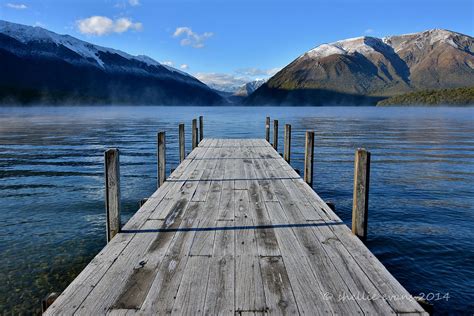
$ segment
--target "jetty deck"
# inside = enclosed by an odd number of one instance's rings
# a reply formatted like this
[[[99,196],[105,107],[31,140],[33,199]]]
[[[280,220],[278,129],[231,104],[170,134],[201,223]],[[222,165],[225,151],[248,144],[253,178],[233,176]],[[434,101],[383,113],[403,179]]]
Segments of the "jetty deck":
[[[218,315],[281,315],[290,314],[325,315],[329,314],[352,315],[426,314],[422,308],[367,248],[285,160],[263,139],[205,139],[186,158],[147,201],[47,310],[46,315],[80,314],[87,315],[109,314],[114,315],[152,314]]]

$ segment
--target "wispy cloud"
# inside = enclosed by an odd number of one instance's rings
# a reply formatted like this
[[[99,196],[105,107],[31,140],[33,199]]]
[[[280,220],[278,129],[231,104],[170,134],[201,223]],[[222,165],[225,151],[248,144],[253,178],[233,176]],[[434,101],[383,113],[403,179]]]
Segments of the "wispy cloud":
[[[178,27],[173,34],[173,37],[178,38],[182,38],[180,42],[181,46],[191,46],[195,48],[203,48],[205,45],[205,41],[209,38],[213,36],[213,32],[207,32],[200,34],[193,32],[191,28],[189,27]]]
[[[263,69],[251,67],[252,68],[248,68],[236,69],[235,73],[247,76],[272,76],[282,69],[278,67],[267,69]]]
[[[187,64],[181,64],[180,67],[180,69],[184,70],[188,70],[189,69],[189,65]]]
[[[138,6],[142,5],[141,4],[140,0],[120,0],[115,3],[114,8],[123,9],[127,8],[127,6],[131,6],[133,7]]]
[[[6,6],[7,7],[12,9],[21,10],[27,9],[28,7],[27,5],[19,3],[7,3]]]
[[[367,29],[363,32],[366,34],[371,34],[375,32],[374,29],[370,28]]]
[[[104,16],[94,16],[84,19],[77,20],[76,23],[78,29],[80,33],[84,34],[100,36],[112,33],[122,33],[131,30],[140,31],[143,27],[142,23],[138,22],[134,23],[131,19],[127,18],[121,18],[114,20]]]
[[[164,61],[160,62],[161,64],[172,67],[174,64],[172,61]]]

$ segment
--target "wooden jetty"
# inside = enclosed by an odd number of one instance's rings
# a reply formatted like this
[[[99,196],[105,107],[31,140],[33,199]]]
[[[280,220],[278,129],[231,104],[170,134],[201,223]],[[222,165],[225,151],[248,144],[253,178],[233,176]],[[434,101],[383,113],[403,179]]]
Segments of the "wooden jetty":
[[[278,315],[295,314],[318,315],[427,315],[423,309],[333,211],[279,154],[269,142],[263,139],[202,139],[197,145],[196,121],[193,125],[193,150],[161,185],[157,190],[45,312],[46,315],[98,315],[102,314],[121,315],[147,314],[204,315]],[[119,204],[113,192],[109,207]],[[364,209],[363,201],[357,200],[355,209]],[[359,165],[357,173],[364,173]],[[366,233],[366,223],[361,228]],[[314,155],[312,149],[306,155]]]

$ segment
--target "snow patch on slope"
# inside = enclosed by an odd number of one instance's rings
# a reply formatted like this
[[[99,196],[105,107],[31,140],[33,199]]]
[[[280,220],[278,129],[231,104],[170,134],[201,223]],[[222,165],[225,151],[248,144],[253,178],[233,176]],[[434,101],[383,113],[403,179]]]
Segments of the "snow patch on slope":
[[[326,57],[334,54],[345,55],[359,53],[364,55],[376,52],[375,48],[382,49],[384,45],[380,39],[371,37],[357,37],[326,44],[321,45],[309,51],[300,57],[319,58]]]
[[[163,65],[148,56],[142,55],[134,56],[121,51],[92,44],[78,39],[68,35],[60,35],[42,28],[23,25],[0,20],[0,32],[25,44],[32,42],[38,42],[53,43],[57,45],[62,45],[81,56],[87,59],[92,59],[97,63],[99,67],[104,68],[105,64],[101,59],[99,53],[105,53],[116,54],[126,59],[142,62],[150,66],[162,66],[170,71],[191,77],[189,74],[168,66]]]
[[[462,34],[441,29],[434,29],[423,32],[385,37],[381,39],[373,37],[357,37],[321,45],[307,52],[298,58],[321,58],[333,55],[345,55],[357,53],[364,55],[370,54],[377,51],[390,50],[392,49],[396,52],[400,51],[415,44],[421,49],[426,45],[434,45],[441,42],[454,47],[454,48],[461,49],[454,39],[455,36],[464,36]]]

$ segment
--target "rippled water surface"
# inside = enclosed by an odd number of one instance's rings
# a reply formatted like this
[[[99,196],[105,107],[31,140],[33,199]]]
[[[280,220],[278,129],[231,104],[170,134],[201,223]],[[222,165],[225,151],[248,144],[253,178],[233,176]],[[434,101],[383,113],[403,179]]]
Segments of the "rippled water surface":
[[[439,313],[454,312],[472,314],[474,309],[474,110],[470,108],[389,108],[331,107],[305,108],[261,107],[32,107],[28,108],[0,108],[0,311],[32,312],[40,308],[40,299],[49,292],[62,291],[105,244],[103,154],[106,147],[119,147],[121,151],[123,213],[126,220],[136,211],[139,200],[150,195],[156,187],[156,132],[164,129],[167,133],[168,169],[177,166],[177,124],[185,121],[188,133],[192,118],[204,115],[206,137],[264,137],[265,116],[279,119],[281,135],[285,122],[293,125],[293,166],[302,170],[304,130],[314,129],[316,135],[314,189],[325,199],[335,202],[338,215],[350,225],[354,149],[366,146],[372,153],[368,246],[411,294],[441,293],[440,299],[433,302]]]

